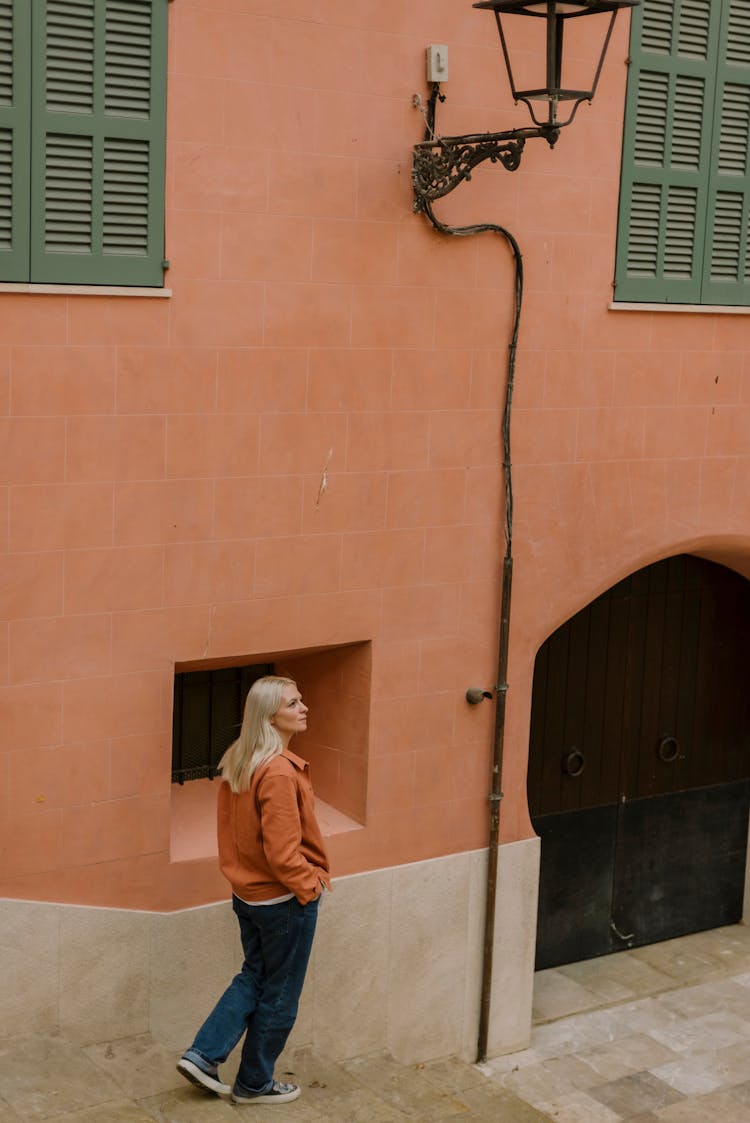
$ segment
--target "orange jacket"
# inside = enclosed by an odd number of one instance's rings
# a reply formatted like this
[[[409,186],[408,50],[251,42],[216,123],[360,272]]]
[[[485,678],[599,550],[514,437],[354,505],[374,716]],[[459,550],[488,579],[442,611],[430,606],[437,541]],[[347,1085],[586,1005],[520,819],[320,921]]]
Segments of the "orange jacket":
[[[321,894],[321,883],[330,889],[329,863],[321,831],[315,814],[313,790],[309,777],[309,764],[289,751],[285,750],[253,773],[249,790],[235,795],[226,781],[221,782],[218,797],[218,843],[220,867],[237,897],[250,902],[267,900],[291,892],[303,906]]]

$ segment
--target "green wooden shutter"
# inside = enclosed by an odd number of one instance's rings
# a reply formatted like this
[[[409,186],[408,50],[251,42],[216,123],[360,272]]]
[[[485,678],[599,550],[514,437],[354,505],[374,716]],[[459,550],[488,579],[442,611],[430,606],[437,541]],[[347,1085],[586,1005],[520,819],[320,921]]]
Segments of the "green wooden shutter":
[[[166,58],[166,0],[33,0],[33,26],[31,248],[31,278],[32,282],[159,286],[163,285],[163,255]]]
[[[0,0],[0,280],[8,282],[23,282],[28,280],[29,241],[29,172],[30,90],[28,78],[31,65],[30,16],[28,0]]]
[[[712,119],[716,81],[715,68],[721,11],[717,0],[646,0],[634,11],[631,38],[631,72],[629,76],[624,138],[616,273],[615,300],[623,301],[691,303],[700,302],[707,202]]]
[[[722,23],[717,79],[717,92],[710,163],[711,173],[708,192],[708,216],[702,299],[704,303],[740,305],[750,303],[750,247],[748,240],[750,217],[750,7],[747,0],[725,0]]]

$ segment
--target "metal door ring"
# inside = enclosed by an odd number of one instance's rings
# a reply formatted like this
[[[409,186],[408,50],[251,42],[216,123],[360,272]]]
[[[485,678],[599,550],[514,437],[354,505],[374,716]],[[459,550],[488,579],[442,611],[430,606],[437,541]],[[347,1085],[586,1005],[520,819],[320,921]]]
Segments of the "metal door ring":
[[[659,743],[657,752],[659,757],[663,762],[668,763],[674,762],[678,758],[679,752],[679,744],[677,740],[674,736],[664,736]]]
[[[563,770],[565,774],[572,778],[576,778],[583,772],[585,764],[585,759],[583,754],[577,749],[573,749],[567,756],[564,761]]]

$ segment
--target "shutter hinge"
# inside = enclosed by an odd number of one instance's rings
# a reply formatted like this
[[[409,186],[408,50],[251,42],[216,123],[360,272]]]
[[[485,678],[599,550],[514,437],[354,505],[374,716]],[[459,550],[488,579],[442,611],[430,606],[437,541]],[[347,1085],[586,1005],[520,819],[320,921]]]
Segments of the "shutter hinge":
[[[168,270],[170,267],[170,261],[166,258],[162,260],[161,266],[163,270]]]

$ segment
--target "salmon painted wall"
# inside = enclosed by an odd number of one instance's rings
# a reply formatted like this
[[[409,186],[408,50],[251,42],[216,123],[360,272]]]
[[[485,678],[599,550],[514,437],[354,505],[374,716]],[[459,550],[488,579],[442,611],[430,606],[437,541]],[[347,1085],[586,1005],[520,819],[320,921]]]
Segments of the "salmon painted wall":
[[[181,0],[170,7],[167,215],[168,299],[0,293],[0,444],[5,614],[0,651],[3,717],[0,762],[0,895],[138,908],[174,909],[227,896],[213,856],[171,860],[171,709],[174,666],[286,653],[323,707],[315,649],[356,644],[349,672],[321,656],[356,712],[358,779],[347,799],[360,824],[330,838],[335,872],[348,873],[486,846],[492,706],[468,707],[464,689],[495,681],[502,506],[499,431],[513,291],[511,259],[501,238],[442,238],[411,212],[410,152],[424,125],[411,97],[424,87],[424,46],[448,43],[451,69],[438,126],[446,134],[526,123],[507,96],[492,19],[461,0]],[[501,222],[519,238],[526,279],[513,425],[516,556],[502,829],[506,841],[529,836],[525,783],[531,680],[536,649],[556,626],[622,575],[665,554],[691,548],[741,568],[750,553],[750,381],[744,316],[610,312],[628,23],[620,17],[596,100],[550,150],[531,141],[519,172],[482,168],[437,209],[447,222]]]

